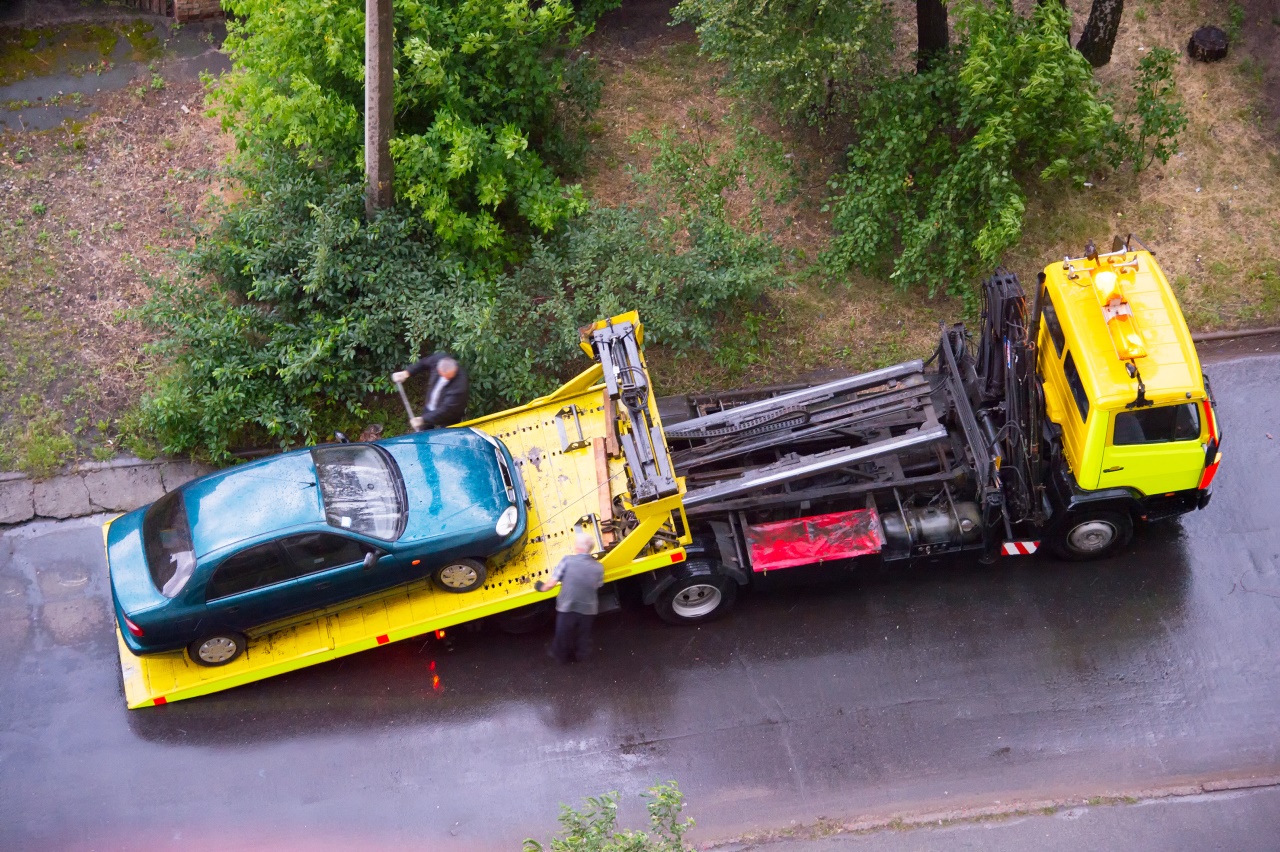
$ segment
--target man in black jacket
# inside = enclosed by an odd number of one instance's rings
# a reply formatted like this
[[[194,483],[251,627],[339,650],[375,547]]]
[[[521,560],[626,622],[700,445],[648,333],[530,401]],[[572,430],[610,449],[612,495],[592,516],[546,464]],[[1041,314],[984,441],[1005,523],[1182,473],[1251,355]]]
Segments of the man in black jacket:
[[[454,425],[463,419],[469,396],[469,382],[466,372],[454,358],[443,352],[438,352],[421,359],[406,369],[392,374],[393,381],[403,383],[412,376],[424,372],[429,373],[426,403],[421,417],[411,418],[411,424],[417,430]]]

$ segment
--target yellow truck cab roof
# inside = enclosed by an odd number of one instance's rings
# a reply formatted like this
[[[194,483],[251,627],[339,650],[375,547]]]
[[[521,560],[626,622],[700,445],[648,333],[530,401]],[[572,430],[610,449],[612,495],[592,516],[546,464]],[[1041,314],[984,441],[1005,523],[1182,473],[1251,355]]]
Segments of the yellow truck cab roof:
[[[1087,395],[1102,410],[1120,409],[1137,398],[1138,380],[1129,375],[1126,364],[1131,360],[1145,386],[1146,399],[1157,405],[1182,400],[1198,400],[1206,397],[1200,363],[1188,327],[1163,271],[1149,251],[1140,250],[1098,255],[1096,259],[1072,259],[1050,265],[1044,270],[1046,287],[1073,352]]]

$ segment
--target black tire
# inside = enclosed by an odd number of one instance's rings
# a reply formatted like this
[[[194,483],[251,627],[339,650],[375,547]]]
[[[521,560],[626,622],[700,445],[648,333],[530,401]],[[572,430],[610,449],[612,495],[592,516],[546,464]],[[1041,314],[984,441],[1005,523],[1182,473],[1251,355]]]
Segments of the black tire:
[[[473,591],[483,586],[487,577],[487,570],[485,564],[479,560],[468,558],[457,558],[449,561],[435,569],[432,575],[433,584],[441,590],[453,593],[464,593]]]
[[[1055,533],[1050,542],[1051,550],[1060,558],[1071,561],[1085,561],[1103,558],[1112,554],[1129,542],[1133,532],[1133,521],[1126,512],[1095,510],[1075,513],[1068,516],[1065,522]]]
[[[705,574],[683,577],[662,591],[653,605],[659,617],[670,624],[683,625],[696,625],[714,620],[731,611],[737,596],[737,584],[732,578],[722,575]]]
[[[187,645],[188,656],[195,664],[206,667],[217,667],[229,664],[242,655],[247,645],[247,639],[243,634],[233,631],[220,631],[203,636]]]

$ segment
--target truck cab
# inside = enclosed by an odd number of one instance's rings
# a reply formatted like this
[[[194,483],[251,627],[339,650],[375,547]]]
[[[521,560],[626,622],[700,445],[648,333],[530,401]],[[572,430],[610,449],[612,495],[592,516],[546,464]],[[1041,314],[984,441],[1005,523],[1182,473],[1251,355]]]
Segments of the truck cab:
[[[1220,435],[1207,383],[1187,325],[1167,280],[1151,252],[1118,244],[1116,251],[1051,264],[1040,276],[1037,373],[1042,391],[1051,447],[1060,454],[1058,504],[1066,515],[1110,510],[1146,520],[1172,515],[1207,505],[1209,485],[1218,467]],[[1112,530],[1127,537],[1127,529]]]

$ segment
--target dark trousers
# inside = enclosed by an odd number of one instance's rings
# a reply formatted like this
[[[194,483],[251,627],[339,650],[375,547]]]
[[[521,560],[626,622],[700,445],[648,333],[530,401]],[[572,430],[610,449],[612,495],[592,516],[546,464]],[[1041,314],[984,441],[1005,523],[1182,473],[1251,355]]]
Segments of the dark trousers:
[[[551,648],[552,654],[558,662],[565,663],[585,659],[590,651],[590,629],[595,616],[572,612],[557,611],[557,615],[555,636]]]

